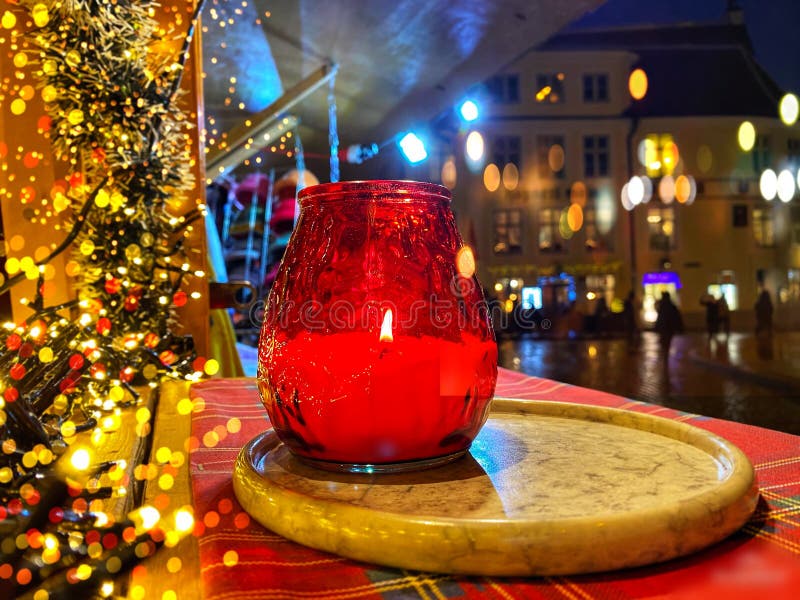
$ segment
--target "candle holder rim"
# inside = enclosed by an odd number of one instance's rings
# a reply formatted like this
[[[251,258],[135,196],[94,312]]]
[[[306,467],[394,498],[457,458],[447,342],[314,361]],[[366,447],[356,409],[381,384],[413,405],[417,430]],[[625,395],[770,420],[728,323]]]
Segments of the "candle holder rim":
[[[376,196],[410,196],[413,201],[438,200],[449,204],[453,198],[449,189],[439,184],[409,180],[354,180],[331,183],[325,183],[309,186],[300,191],[298,195],[298,202],[302,205],[312,200],[321,201],[340,199],[344,195],[348,195],[348,200],[365,200],[372,201],[377,200]]]

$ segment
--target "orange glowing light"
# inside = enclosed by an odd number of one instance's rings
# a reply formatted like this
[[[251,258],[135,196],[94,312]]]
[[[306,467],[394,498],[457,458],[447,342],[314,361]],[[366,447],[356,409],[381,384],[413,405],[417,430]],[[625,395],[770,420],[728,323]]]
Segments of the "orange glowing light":
[[[465,244],[458,252],[456,256],[456,265],[459,275],[466,278],[470,278],[475,274],[476,266],[475,258],[472,249]]]
[[[688,178],[684,175],[680,175],[675,182],[675,199],[680,203],[686,203],[691,193],[691,184]]]
[[[391,309],[387,309],[382,322],[379,341],[384,342],[392,342],[393,340],[392,328],[393,320],[393,314]]]
[[[640,100],[644,98],[648,89],[648,81],[647,76],[644,70],[640,68],[636,68],[630,75],[628,84],[630,93],[633,99]]]
[[[580,230],[583,224],[583,209],[578,203],[572,203],[567,212],[567,224],[571,231],[576,232]]]

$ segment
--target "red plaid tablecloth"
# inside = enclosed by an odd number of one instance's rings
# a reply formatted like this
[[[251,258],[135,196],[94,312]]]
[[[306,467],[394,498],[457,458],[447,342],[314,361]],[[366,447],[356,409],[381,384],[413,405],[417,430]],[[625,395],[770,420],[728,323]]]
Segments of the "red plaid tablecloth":
[[[637,411],[688,422],[732,441],[747,454],[756,469],[762,498],[753,518],[741,531],[715,546],[697,554],[660,565],[598,575],[517,579],[475,578],[403,571],[360,563],[298,545],[268,531],[249,518],[233,496],[231,477],[233,463],[242,445],[269,426],[253,379],[215,379],[192,386],[196,410],[193,417],[193,436],[198,447],[191,455],[191,474],[198,528],[204,598],[216,600],[231,599],[461,598],[622,599],[633,598],[740,599],[762,596],[771,600],[800,598],[800,437],[731,422],[704,417],[501,369],[496,396],[583,403]]]

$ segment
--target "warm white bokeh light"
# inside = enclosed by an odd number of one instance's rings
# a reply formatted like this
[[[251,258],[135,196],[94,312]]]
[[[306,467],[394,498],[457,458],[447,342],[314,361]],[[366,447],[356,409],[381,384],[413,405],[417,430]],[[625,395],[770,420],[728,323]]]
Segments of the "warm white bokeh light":
[[[793,198],[795,191],[795,180],[790,170],[786,169],[781,171],[777,178],[777,195],[782,202],[787,203]]]
[[[776,197],[778,189],[778,181],[776,173],[771,169],[766,169],[761,175],[759,184],[761,195],[765,200],[770,201]]]
[[[478,131],[473,131],[467,136],[465,148],[467,158],[473,162],[477,163],[483,158],[484,150],[484,140],[482,135]]]

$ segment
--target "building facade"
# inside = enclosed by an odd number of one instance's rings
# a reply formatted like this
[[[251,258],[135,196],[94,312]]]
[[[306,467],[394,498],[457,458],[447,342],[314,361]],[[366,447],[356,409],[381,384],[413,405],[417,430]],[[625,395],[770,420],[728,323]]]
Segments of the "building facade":
[[[639,298],[644,322],[655,320],[655,300],[669,290],[692,326],[702,324],[703,295],[725,296],[734,314],[734,326],[752,327],[752,310],[761,287],[767,288],[786,325],[800,306],[800,206],[796,191],[788,202],[763,199],[759,184],[763,169],[790,170],[796,187],[800,162],[800,127],[785,125],[777,115],[782,92],[756,62],[743,24],[730,23],[579,31],[559,34],[502,69],[481,88],[488,101],[480,120],[468,125],[452,138],[447,151],[428,167],[454,190],[454,209],[466,240],[475,246],[481,281],[510,309],[519,304],[554,312],[574,302],[583,313],[592,314],[601,301],[617,312],[630,290]],[[484,143],[482,157],[474,162],[465,155],[464,146],[470,132],[479,131]],[[737,141],[744,120],[753,124],[753,147],[745,152]]]

